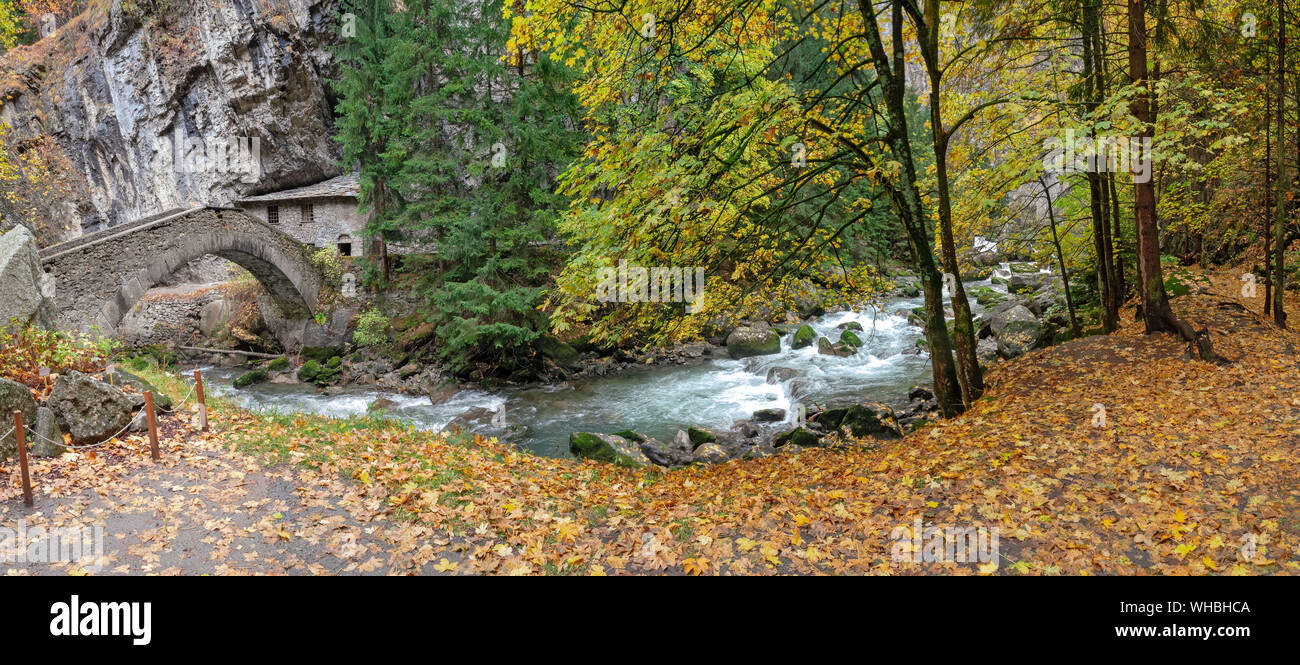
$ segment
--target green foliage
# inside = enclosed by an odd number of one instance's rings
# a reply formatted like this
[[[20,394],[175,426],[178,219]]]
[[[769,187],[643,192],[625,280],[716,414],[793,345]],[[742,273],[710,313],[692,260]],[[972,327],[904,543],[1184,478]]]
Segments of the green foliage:
[[[428,320],[437,326],[437,350],[455,372],[500,375],[535,372],[539,363],[530,345],[549,324],[536,309],[559,257],[551,247],[554,219],[566,201],[554,193],[555,176],[576,153],[579,137],[577,104],[567,90],[571,76],[563,66],[534,54],[508,68],[500,59],[500,49],[509,35],[500,0],[408,0],[402,13],[377,11],[375,2],[345,1],[344,8],[357,14],[357,36],[338,51],[344,70],[340,91],[340,136],[346,162],[360,162],[363,205],[373,213],[369,234],[437,242],[436,256],[405,256],[403,268],[416,276],[429,309]]]
[[[357,327],[353,336],[354,342],[361,347],[376,346],[387,342],[390,323],[378,308],[374,307],[361,313],[357,319]]]

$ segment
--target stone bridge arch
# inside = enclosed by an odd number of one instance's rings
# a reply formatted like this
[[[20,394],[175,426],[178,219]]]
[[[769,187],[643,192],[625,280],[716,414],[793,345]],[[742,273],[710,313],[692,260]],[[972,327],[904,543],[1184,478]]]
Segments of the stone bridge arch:
[[[56,279],[56,299],[60,328],[116,334],[123,318],[149,289],[184,265],[209,253],[223,257],[247,269],[265,288],[285,319],[306,321],[314,317],[321,286],[321,276],[309,260],[310,248],[261,220],[239,210],[223,208],[196,208],[171,212],[104,230],[41,251],[42,267]],[[288,347],[292,340],[283,340]]]

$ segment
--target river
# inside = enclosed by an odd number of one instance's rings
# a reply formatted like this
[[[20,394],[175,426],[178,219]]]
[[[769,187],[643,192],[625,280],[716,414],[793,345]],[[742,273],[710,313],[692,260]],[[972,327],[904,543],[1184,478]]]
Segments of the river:
[[[783,335],[781,353],[738,360],[717,356],[695,365],[657,365],[563,384],[494,391],[466,390],[435,406],[427,397],[349,388],[332,395],[321,394],[311,385],[260,384],[236,391],[230,383],[242,370],[206,367],[205,378],[217,393],[252,411],[305,412],[336,417],[366,414],[369,404],[383,397],[397,404],[387,414],[433,432],[440,430],[456,417],[474,407],[505,411],[500,417],[508,424],[527,426],[526,436],[518,443],[538,455],[568,457],[568,434],[577,431],[612,432],[631,428],[662,440],[691,425],[723,430],[761,408],[781,408],[792,418],[791,381],[804,381],[800,389],[810,401],[823,402],[838,398],[864,399],[902,405],[911,386],[931,384],[928,354],[902,353],[914,347],[923,330],[907,322],[906,312],[922,304],[921,298],[892,298],[882,308],[831,313],[809,322],[818,334],[838,341],[838,325],[851,321],[861,323],[863,345],[854,356],[844,358],[818,354],[816,345],[796,350],[790,348],[790,334]],[[773,385],[766,382],[768,371],[775,366],[800,370],[806,375]],[[991,286],[988,280],[966,282],[971,286]],[[972,299],[976,314],[981,310]]]

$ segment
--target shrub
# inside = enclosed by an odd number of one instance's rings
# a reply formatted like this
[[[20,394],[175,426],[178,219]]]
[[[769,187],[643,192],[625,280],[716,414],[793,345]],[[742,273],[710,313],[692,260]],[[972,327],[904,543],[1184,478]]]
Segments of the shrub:
[[[388,338],[389,320],[376,308],[372,308],[357,316],[357,328],[354,333],[354,341],[358,346],[365,347],[373,346],[385,343]]]
[[[75,334],[49,330],[12,321],[9,327],[0,332],[0,375],[33,388],[45,388],[47,375],[72,370],[89,373],[102,371],[116,348],[115,344],[104,342],[83,334]]]

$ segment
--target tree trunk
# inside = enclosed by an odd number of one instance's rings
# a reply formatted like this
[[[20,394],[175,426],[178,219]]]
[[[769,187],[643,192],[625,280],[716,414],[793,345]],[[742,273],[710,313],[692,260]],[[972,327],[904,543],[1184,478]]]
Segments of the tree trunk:
[[[945,128],[940,105],[940,89],[943,74],[939,58],[939,0],[926,0],[924,19],[926,23],[922,48],[929,51],[924,58],[930,81],[929,97],[933,143],[935,153],[939,214],[939,232],[942,257],[946,272],[952,276],[950,297],[953,307],[957,375],[964,403],[968,408],[983,394],[983,373],[978,360],[972,314],[967,295],[962,282],[952,229],[950,189],[946,159],[950,136]]]
[[[1286,190],[1289,186],[1286,171],[1285,129],[1284,120],[1285,112],[1286,32],[1283,0],[1277,0],[1278,29],[1277,92],[1277,166],[1275,196],[1275,215],[1273,233],[1274,256],[1272,305],[1274,321],[1281,328],[1286,328],[1286,315],[1283,304],[1285,289],[1285,230],[1287,218],[1286,203]],[[1266,254],[1265,259],[1267,265],[1268,259]]]
[[[1142,314],[1147,334],[1165,331],[1178,333],[1191,343],[1196,353],[1202,360],[1220,362],[1225,360],[1214,352],[1207,329],[1197,331],[1172,313],[1164,286],[1160,260],[1160,252],[1153,182],[1134,182],[1137,258]],[[1148,76],[1147,63],[1147,36],[1143,0],[1128,0],[1129,74],[1131,82],[1143,87],[1130,104],[1130,111],[1139,123],[1138,137],[1143,145],[1143,159],[1149,159],[1145,145],[1154,136],[1149,103],[1149,93],[1152,86]]]
[[[1264,166],[1265,170],[1263,187],[1264,197],[1264,214],[1262,214],[1261,235],[1263,242],[1263,278],[1265,291],[1263,313],[1266,317],[1271,314],[1272,306],[1272,272],[1270,268],[1271,228],[1271,220],[1267,211],[1273,208],[1272,170],[1272,144],[1270,123],[1272,116],[1272,99],[1271,92],[1266,86],[1265,91],[1266,114],[1264,123],[1266,152]],[[1267,70],[1266,76],[1270,75],[1272,70]]]
[[[1106,202],[1101,183],[1102,179],[1100,172],[1104,165],[1099,161],[1109,155],[1095,155],[1098,159],[1093,170],[1087,174],[1090,210],[1092,219],[1094,248],[1096,256],[1098,290],[1101,300],[1101,314],[1103,330],[1109,334],[1118,328],[1118,306],[1113,285],[1113,252],[1111,248],[1110,234],[1105,212]],[[1100,23],[1098,0],[1082,0],[1081,6],[1082,14],[1083,76],[1085,93],[1085,107],[1091,116],[1101,102],[1100,69],[1097,59]],[[1096,133],[1094,128],[1090,133],[1095,139]]]
[[[1045,181],[1041,175],[1039,181],[1044,190],[1051,233],[1062,281],[1073,334],[1077,339],[1081,334],[1081,329],[1077,317],[1070,289],[1068,271],[1064,259],[1055,221],[1052,198],[1049,185]]]
[[[926,230],[926,220],[919,192],[905,113],[906,74],[904,54],[903,11],[901,3],[897,0],[892,3],[891,24],[892,53],[886,53],[876,22],[873,3],[869,0],[859,0],[859,10],[865,22],[865,32],[886,105],[888,133],[886,142],[895,160],[901,165],[900,180],[893,202],[907,233],[909,243],[925,294],[926,330],[933,375],[933,390],[944,417],[956,416],[963,411],[963,402],[950,339],[947,333],[942,293],[942,279],[937,269]]]

